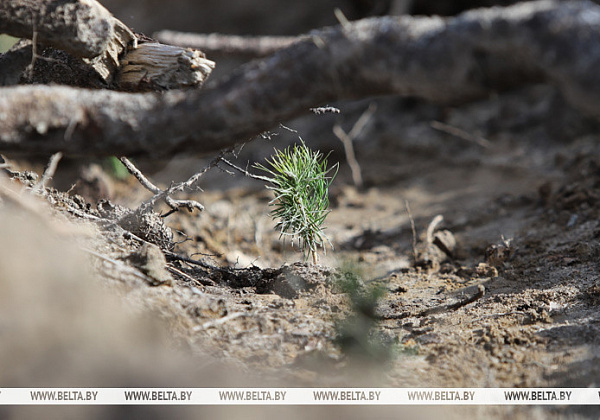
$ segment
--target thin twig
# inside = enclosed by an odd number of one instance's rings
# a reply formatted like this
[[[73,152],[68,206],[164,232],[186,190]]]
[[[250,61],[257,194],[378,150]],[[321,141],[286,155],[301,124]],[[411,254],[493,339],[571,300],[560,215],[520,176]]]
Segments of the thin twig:
[[[36,61],[39,56],[37,53],[37,45],[38,33],[35,29],[35,23],[33,23],[34,31],[33,29],[32,42],[32,57],[30,67],[29,76],[29,80],[33,80],[35,65]]]
[[[476,136],[461,129],[438,121],[431,121],[430,126],[434,129],[470,142],[473,142],[484,148],[489,148],[493,145],[490,141],[480,136]]]
[[[478,285],[478,291],[473,295],[469,296],[464,299],[459,301],[452,304],[438,306],[421,311],[417,316],[422,317],[430,315],[437,314],[450,311],[454,311],[460,308],[476,301],[481,298],[485,295],[485,287],[482,285]]]
[[[32,193],[37,193],[45,188],[47,183],[54,175],[57,168],[59,162],[62,157],[62,152],[57,152],[50,157],[47,167],[44,172],[41,179],[36,184],[32,189]]]
[[[433,244],[433,240],[434,240],[433,236],[436,229],[439,224],[443,222],[444,219],[442,215],[438,215],[433,218],[427,229],[426,236],[427,244],[429,245]]]
[[[122,262],[111,258],[96,252],[90,249],[86,248],[82,248],[83,251],[87,253],[114,265],[121,271],[132,275],[146,282],[153,284],[152,280],[146,276],[142,274],[135,268],[128,266]]]
[[[410,206],[408,200],[405,200],[405,206],[409,219],[411,227],[412,235],[412,245],[413,257],[416,262],[418,254],[417,249],[417,236],[414,219],[411,212]]]
[[[203,170],[193,175],[187,180],[184,182],[172,184],[169,188],[155,195],[143,203],[140,207],[154,205],[157,201],[169,196],[177,192],[187,189],[192,189],[202,176],[208,172],[209,170],[218,165],[224,153],[228,153],[230,151],[223,152],[211,161]],[[194,202],[200,212],[205,208],[201,204],[194,201],[189,201],[190,205]],[[187,200],[177,200],[169,199],[184,204]]]
[[[334,14],[336,18],[340,24],[344,29],[348,29],[350,26],[350,22],[339,7],[334,9]]]
[[[485,295],[485,288],[483,285],[479,285],[476,293],[463,299],[451,304],[437,306],[419,311],[418,312],[408,311],[396,314],[392,314],[381,316],[380,319],[401,319],[413,317],[425,317],[427,316],[456,310],[471,303],[472,303],[481,298]]]
[[[373,102],[369,106],[361,115],[351,130],[348,135],[353,141],[356,140],[364,128],[368,123],[377,109],[377,104]]]
[[[279,126],[279,127],[284,129],[290,132],[297,134],[299,132],[296,130],[291,128],[284,125],[285,124],[280,123]],[[301,137],[300,140],[302,140]]]
[[[174,260],[178,260],[186,263],[192,265],[198,266],[204,268],[208,270],[212,270],[224,272],[228,272],[228,270],[213,266],[202,261],[195,260],[188,257],[182,256],[172,252],[163,250],[163,253],[168,257]],[[216,282],[206,276],[205,278],[199,278],[194,280],[204,285],[213,286],[219,286]]]
[[[82,248],[83,251],[96,257],[110,263],[114,265],[118,265],[123,264],[119,261],[111,258],[92,250],[87,248]]]
[[[360,166],[356,158],[353,142],[360,134],[376,110],[376,104],[372,103],[363,113],[356,122],[349,133],[346,133],[339,124],[334,125],[333,130],[334,133],[343,144],[347,162],[351,170],[353,181],[356,187],[360,188],[364,185]]]
[[[307,37],[305,36],[243,36],[227,35],[215,33],[209,34],[201,34],[180,32],[167,30],[163,30],[153,34],[154,38],[163,43],[197,49],[202,51],[209,56],[213,55],[228,56],[238,56],[250,58],[255,58],[264,57],[289,46],[294,43]]]
[[[116,221],[96,216],[77,209],[65,202],[66,210],[76,216],[84,219],[88,219],[98,223],[115,224],[116,226]]]
[[[119,159],[129,172],[139,181],[142,186],[154,194],[158,194],[163,191],[155,185],[146,177],[143,174],[128,158],[123,156],[119,158]]]
[[[169,265],[166,266],[167,270],[173,274],[177,276],[179,276],[193,283],[199,283],[204,284],[203,282],[189,275],[181,270]],[[214,285],[214,281],[213,283],[212,280],[210,280],[213,284],[210,285]]]
[[[201,177],[214,167],[216,167],[222,158],[223,152],[222,154],[213,159],[203,170],[191,176],[188,180],[183,183],[182,188],[191,189],[198,181]]]
[[[347,162],[350,168],[353,180],[355,187],[362,188],[363,182],[360,165],[358,163],[355,156],[352,140],[340,126],[337,123],[333,128],[333,132],[343,144]]]
[[[232,168],[243,174],[244,176],[270,183],[272,181],[270,178],[257,175],[251,173],[247,170],[242,168],[223,158],[221,158],[221,161]]]
[[[35,64],[38,59],[44,60],[50,62],[57,62],[57,60],[38,54],[38,37],[39,33],[36,29],[35,21],[33,21],[33,28],[31,42],[32,40],[32,54],[31,52],[32,57],[30,65],[29,73],[28,77],[30,81],[33,81],[34,77]]]
[[[175,184],[168,189],[163,191],[155,185],[130,161],[125,157],[121,157],[120,160],[131,174],[135,176],[142,186],[154,194],[153,199],[156,198],[151,204],[152,205],[161,198],[171,207],[172,211],[162,217],[166,217],[181,208],[185,208],[191,212],[195,209],[202,211],[204,210],[204,206],[196,201],[194,200],[183,200],[173,199],[170,195],[179,190],[183,190],[183,187],[179,188],[181,184]],[[139,207],[145,207],[150,205],[146,202]]]
[[[166,256],[171,258],[177,260],[185,262],[189,264],[195,265],[208,269],[219,269],[218,267],[214,267],[202,261],[192,259],[188,257],[182,256],[176,253],[169,251],[163,251],[165,255]]]

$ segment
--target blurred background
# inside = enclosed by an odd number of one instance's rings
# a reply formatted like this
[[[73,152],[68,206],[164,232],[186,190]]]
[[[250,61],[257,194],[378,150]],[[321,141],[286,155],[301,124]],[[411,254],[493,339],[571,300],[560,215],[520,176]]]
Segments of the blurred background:
[[[515,0],[383,0],[313,0],[293,1],[271,0],[207,0],[203,1],[187,0],[179,0],[167,2],[156,0],[105,0],[101,2],[119,18],[136,30],[149,34],[155,31],[166,29],[206,33],[215,32],[244,35],[295,35],[323,26],[337,24],[333,11],[338,8],[351,20],[372,16],[390,14],[407,14],[420,15],[424,14],[453,15],[470,8],[513,4]]]

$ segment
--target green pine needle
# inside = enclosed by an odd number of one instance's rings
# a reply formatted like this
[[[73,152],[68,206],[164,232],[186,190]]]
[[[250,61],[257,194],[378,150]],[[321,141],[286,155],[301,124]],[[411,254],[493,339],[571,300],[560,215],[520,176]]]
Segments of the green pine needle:
[[[338,163],[327,170],[327,157],[318,151],[313,152],[303,143],[288,147],[282,151],[277,149],[269,161],[270,169],[258,163],[253,166],[269,174],[271,186],[266,187],[273,190],[275,197],[270,203],[273,208],[270,214],[277,222],[276,227],[280,232],[280,238],[291,237],[293,246],[296,239],[306,261],[311,254],[314,263],[317,263],[317,251],[320,246],[325,252],[325,241],[331,243],[323,231],[322,225],[330,211],[329,206],[328,189],[337,173]]]

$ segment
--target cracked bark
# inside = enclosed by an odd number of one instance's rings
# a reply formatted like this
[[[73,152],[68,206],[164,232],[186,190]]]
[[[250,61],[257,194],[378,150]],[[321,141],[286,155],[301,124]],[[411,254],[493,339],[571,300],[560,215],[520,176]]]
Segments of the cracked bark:
[[[34,31],[38,34],[38,42],[62,50],[80,57],[93,58],[103,53],[107,48],[109,42],[113,35],[113,16],[102,5],[92,0],[81,0],[69,2],[53,0],[12,0],[0,2],[0,33],[6,33],[16,37],[31,38]]]
[[[312,32],[309,37],[290,46],[261,61],[251,62],[224,79],[212,83],[201,91],[173,91],[162,94],[128,94],[105,91],[87,91],[64,87],[24,86],[2,89],[0,99],[0,152],[51,153],[58,151],[74,155],[171,155],[177,153],[208,154],[246,140],[313,107],[336,101],[391,94],[417,97],[440,104],[457,104],[483,97],[494,91],[533,82],[546,81],[555,85],[572,104],[583,112],[600,119],[600,20],[600,7],[586,0],[567,2],[541,0],[508,7],[469,11],[454,18],[392,17],[368,19]]]
[[[177,88],[201,86],[215,65],[201,51],[157,43],[147,37],[137,36],[124,24],[94,0],[7,0],[0,3],[0,32],[6,32],[11,35],[34,39],[36,46],[32,41],[22,40],[0,57],[0,85],[6,86],[21,83],[47,84],[52,83],[89,88],[106,88],[131,91],[157,91]]]

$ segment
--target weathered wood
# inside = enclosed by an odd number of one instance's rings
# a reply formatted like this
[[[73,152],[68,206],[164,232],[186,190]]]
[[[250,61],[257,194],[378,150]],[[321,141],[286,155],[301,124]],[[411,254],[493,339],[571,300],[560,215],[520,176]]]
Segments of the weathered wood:
[[[197,50],[149,42],[139,43],[136,35],[124,24],[93,0],[49,1],[34,2],[25,0],[8,0],[0,5],[0,27],[6,27],[12,34],[31,38],[35,35],[38,45],[34,55],[32,42],[23,41],[0,57],[0,86],[8,86],[24,82],[40,84],[55,83],[88,88],[108,88],[138,92],[162,90],[201,86],[214,68],[214,62],[206,59],[203,53]],[[97,23],[88,28],[78,24],[78,19],[89,21],[88,13],[98,13]],[[73,36],[79,37],[87,42],[71,45]],[[51,37],[37,29],[42,23],[46,31],[53,31]],[[96,25],[103,28],[108,25],[109,31],[96,31]],[[48,21],[49,17],[58,16],[64,19],[55,21]],[[9,13],[15,12],[10,16],[1,15]],[[96,55],[91,57],[92,48]],[[4,23],[1,18],[8,19]],[[64,42],[56,41],[64,38]]]
[[[207,60],[201,51],[153,42],[149,42],[140,45],[128,53],[123,60],[115,82],[120,89],[138,91],[149,90],[147,91],[166,90],[190,87],[200,87],[215,67],[215,62]]]
[[[122,54],[124,58],[120,60],[115,50],[107,49],[106,53],[93,59],[82,59],[62,51],[47,47],[42,50],[32,67],[32,43],[28,40],[22,40],[4,54],[0,55],[0,86],[10,86],[25,82],[37,84],[48,84],[52,83],[85,88],[109,88],[134,92],[157,91],[185,88],[196,88],[202,86],[216,65],[213,61],[206,59],[201,51],[155,43],[139,44],[137,48],[129,48]]]
[[[168,92],[160,96],[109,92],[91,92],[59,87],[20,87],[3,89],[0,94],[0,151],[33,153],[63,151],[70,154],[103,155],[111,154],[134,155],[139,154],[154,155],[180,153],[206,154],[232,146],[297,115],[307,112],[309,108],[338,100],[359,98],[374,95],[394,94],[418,97],[437,103],[454,104],[482,97],[497,89],[546,80],[556,85],[574,106],[600,120],[600,7],[586,0],[566,2],[542,0],[509,7],[471,11],[451,19],[433,18],[391,17],[368,19],[311,33],[310,39],[298,42],[264,60],[250,63],[229,77],[212,84],[202,91]]]
[[[199,34],[180,32],[168,30],[164,30],[153,34],[154,38],[163,43],[198,49],[210,55],[229,56],[236,56],[250,58],[258,58],[268,56],[281,49],[288,47],[294,43],[306,38],[306,36],[302,37],[278,36],[242,36],[218,34]]]
[[[120,57],[127,49],[136,47],[136,37],[132,31],[95,0],[72,0],[68,1],[52,0],[5,0],[0,3],[0,31],[15,36],[30,39],[35,38],[39,46],[52,48],[39,48],[34,60],[31,44],[25,44],[13,49],[3,56],[0,62],[0,70],[6,74],[0,80],[0,85],[11,85],[19,81],[23,76],[16,73],[26,60],[32,62],[39,58],[46,59],[46,63],[40,70],[48,73],[40,79],[35,79],[35,68],[29,72],[30,82],[45,83],[53,82],[86,87],[101,87],[97,79],[101,79],[106,87],[111,84],[120,64]],[[82,81],[91,76],[89,85]]]
[[[83,61],[92,66],[104,81],[111,84],[121,64],[120,57],[128,51],[137,47],[137,37],[126,25],[119,20],[113,17],[111,22],[113,29],[113,35],[108,42],[105,51],[93,59],[83,58]]]
[[[113,17],[104,7],[94,0],[2,0],[0,4],[0,33],[5,33],[17,37],[31,39],[36,31],[38,42],[66,51],[76,56],[91,58],[104,53],[113,35]]]
[[[93,88],[105,88],[109,86],[110,80],[103,79],[98,72],[87,60],[51,47],[45,47],[38,44],[35,60],[32,40],[22,39],[4,54],[0,55],[0,86],[9,86],[23,83],[44,84],[60,84],[78,87]],[[97,56],[93,61],[102,56]]]

